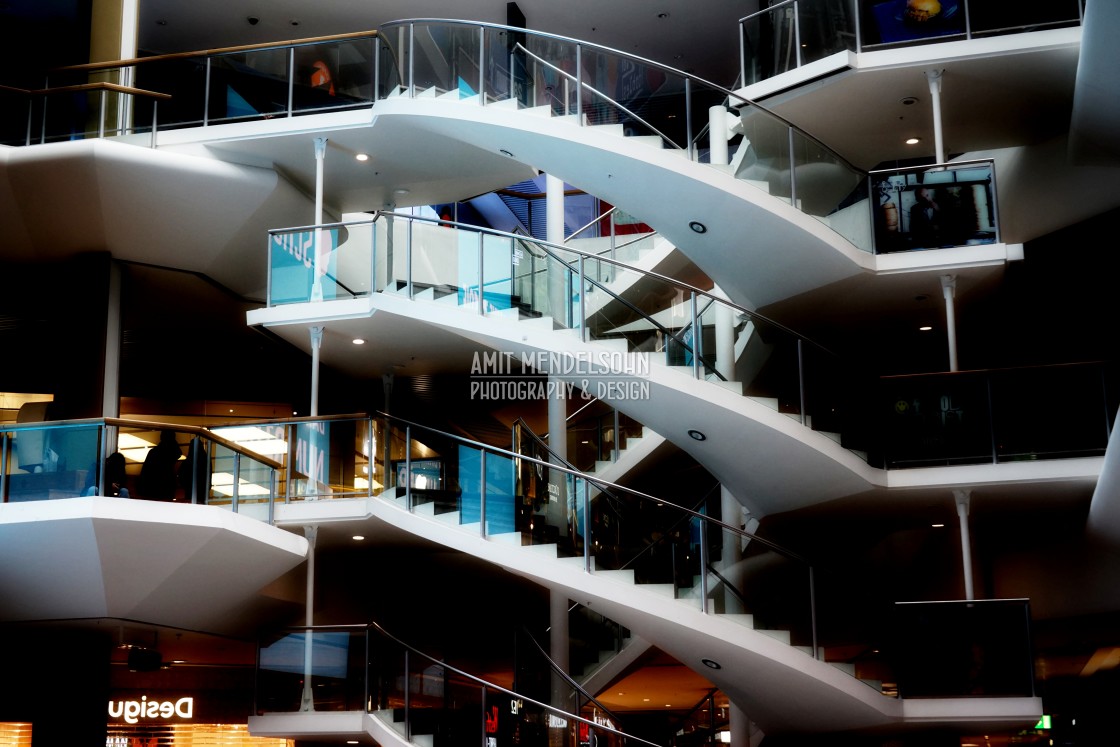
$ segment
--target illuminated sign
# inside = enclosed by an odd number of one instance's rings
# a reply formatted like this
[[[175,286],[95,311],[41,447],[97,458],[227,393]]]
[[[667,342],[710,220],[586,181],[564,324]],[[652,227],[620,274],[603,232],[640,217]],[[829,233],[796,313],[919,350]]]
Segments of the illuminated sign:
[[[1034,728],[1037,730],[1047,730],[1051,728],[1051,715],[1043,715],[1039,721]]]
[[[108,704],[108,713],[111,718],[118,719],[122,718],[127,724],[135,724],[142,719],[169,719],[176,718],[189,719],[193,717],[193,697],[184,697],[174,701],[148,700],[146,695],[139,700],[110,700]]]

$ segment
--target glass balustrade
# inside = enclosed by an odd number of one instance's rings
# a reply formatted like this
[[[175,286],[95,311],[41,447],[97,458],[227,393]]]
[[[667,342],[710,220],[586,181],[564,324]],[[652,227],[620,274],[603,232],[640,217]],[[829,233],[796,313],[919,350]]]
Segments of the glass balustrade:
[[[7,425],[0,436],[0,500],[5,503],[91,496],[109,496],[217,506],[265,521],[271,521],[278,463],[267,457],[246,450],[204,429],[124,420],[101,420]]]
[[[982,0],[943,0],[928,7],[912,6],[905,0],[783,0],[740,20],[742,81],[748,86],[812,63],[842,51],[857,52],[911,45],[1034,31],[1080,25],[1084,14],[1084,0],[1059,0],[1016,8],[1011,12],[1003,5]]]
[[[406,740],[441,745],[477,743],[489,745],[511,743],[545,746],[651,744],[645,740],[623,734],[611,720],[581,703],[570,711],[563,706],[549,706],[549,693],[541,694],[529,684],[528,692],[485,681],[400,641],[376,624],[290,629],[263,641],[259,645],[256,710],[261,715],[312,710],[316,712],[368,711]]]
[[[58,93],[30,99],[29,107],[4,117],[5,141],[25,142],[150,132],[156,127],[169,128],[277,118],[364,106],[389,96],[448,96],[458,99],[478,98],[479,104],[509,101],[518,107],[548,107],[554,116],[575,116],[577,125],[610,125],[625,135],[646,137],[656,147],[678,151],[697,161],[711,162],[713,131],[723,138],[727,127],[708,128],[709,109],[720,106],[742,131],[731,136],[725,171],[822,221],[863,251],[873,251],[873,226],[890,225],[887,203],[877,182],[873,201],[867,176],[811,137],[764,108],[711,83],[648,60],[576,40],[501,26],[442,20],[422,20],[389,24],[381,31],[279,45],[161,56],[121,64],[87,65],[51,72],[52,87],[132,80],[147,92],[143,96],[114,91]],[[994,191],[975,179],[969,181],[976,218],[971,229],[946,230],[941,246],[996,241]],[[816,41],[797,45],[798,49],[830,48],[821,37],[822,23],[838,12],[811,0],[792,0],[763,14],[801,20],[791,26]],[[370,282],[331,287],[333,269],[317,264],[328,293],[363,293]],[[315,243],[318,258],[325,260],[346,238],[333,235]],[[306,260],[307,236],[277,237],[295,243],[293,261]],[[882,252],[912,247],[876,230]],[[900,214],[902,234],[911,233],[908,214]],[[942,186],[945,201],[962,187]],[[927,176],[950,168],[927,167]],[[168,98],[157,111],[154,97]]]

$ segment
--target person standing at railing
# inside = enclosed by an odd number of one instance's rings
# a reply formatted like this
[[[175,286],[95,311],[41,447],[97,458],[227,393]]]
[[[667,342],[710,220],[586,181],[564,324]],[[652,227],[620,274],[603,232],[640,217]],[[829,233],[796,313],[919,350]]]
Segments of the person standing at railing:
[[[152,500],[171,501],[175,499],[177,484],[177,466],[182,454],[174,432],[170,430],[162,430],[158,444],[149,451],[142,466],[137,487],[140,497]]]

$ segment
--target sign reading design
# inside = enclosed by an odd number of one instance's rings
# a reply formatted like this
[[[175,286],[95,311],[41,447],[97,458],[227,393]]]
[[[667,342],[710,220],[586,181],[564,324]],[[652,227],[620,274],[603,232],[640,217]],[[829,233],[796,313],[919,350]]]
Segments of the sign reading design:
[[[182,697],[175,701],[148,700],[147,696],[142,696],[141,700],[110,700],[108,704],[108,715],[114,719],[122,719],[129,724],[136,724],[140,719],[163,720],[176,718],[181,719],[189,719],[193,717],[194,702],[192,697]]]

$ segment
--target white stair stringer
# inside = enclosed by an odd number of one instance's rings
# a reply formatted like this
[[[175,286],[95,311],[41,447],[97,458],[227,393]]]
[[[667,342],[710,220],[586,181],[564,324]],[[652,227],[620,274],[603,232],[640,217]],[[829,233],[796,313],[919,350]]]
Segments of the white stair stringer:
[[[782,632],[753,630],[726,615],[706,613],[698,607],[645,590],[626,571],[585,571],[582,563],[563,563],[551,552],[484,537],[430,517],[408,512],[392,500],[364,499],[285,504],[277,506],[277,525],[298,527],[314,521],[315,513],[328,511],[327,503],[346,504],[328,509],[335,521],[346,508],[356,519],[381,523],[486,561],[544,586],[615,621],[703,675],[746,712],[768,733],[788,731],[836,731],[880,729],[911,722],[929,726],[963,726],[981,719],[990,724],[1022,725],[1041,714],[1040,698],[994,698],[901,700],[885,697],[849,675],[788,645]],[[719,664],[718,669],[705,666],[703,658]],[[808,713],[803,703],[814,704]]]

